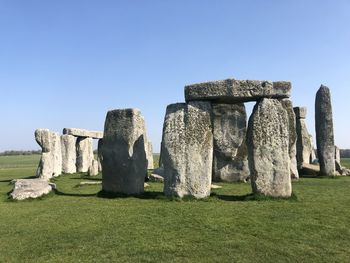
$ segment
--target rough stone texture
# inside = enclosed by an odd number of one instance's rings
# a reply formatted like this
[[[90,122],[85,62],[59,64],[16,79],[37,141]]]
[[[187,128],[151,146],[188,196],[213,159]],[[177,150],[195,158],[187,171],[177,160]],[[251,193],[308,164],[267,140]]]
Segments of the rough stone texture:
[[[11,192],[10,197],[15,200],[24,200],[30,198],[37,198],[49,193],[56,187],[55,184],[50,183],[45,179],[37,178],[35,179],[18,179],[13,181],[14,185],[15,183],[14,190]]]
[[[62,171],[62,163],[61,144],[60,137],[58,133],[51,132],[47,129],[37,129],[35,132],[35,138],[37,142],[42,148],[42,154],[41,159],[36,173],[36,177],[48,179],[61,175]]]
[[[297,142],[297,165],[299,170],[301,170],[305,164],[309,164],[312,162],[313,148],[312,141],[305,122],[306,112],[307,112],[305,107],[296,107],[295,106],[294,111],[296,114],[296,116],[303,116],[303,118],[296,118],[296,122]],[[304,114],[299,114],[302,112]]]
[[[332,112],[331,97],[329,88],[325,86],[321,85],[321,86],[316,95],[315,108],[315,115],[316,137],[318,156],[320,167],[320,175],[329,176],[333,176],[335,173],[334,146],[334,142],[333,121]]]
[[[99,168],[99,172],[102,172],[102,162],[103,158],[102,151],[103,143],[103,139],[99,139],[98,142],[97,157]]]
[[[293,110],[294,108],[295,118],[298,119],[306,119],[307,112],[307,108],[305,107],[294,107]]]
[[[319,174],[320,170],[320,169],[319,165],[312,164],[308,164],[304,163],[304,164],[301,171],[302,175],[305,176],[309,175],[312,176],[317,176]]]
[[[62,160],[62,172],[64,173],[71,174],[76,173],[77,169],[76,168],[76,146],[77,138],[71,135],[61,135],[61,140]]]
[[[164,177],[164,167],[159,167],[155,169],[154,169],[152,173],[158,175],[162,177]]]
[[[102,183],[103,190],[107,192],[127,194],[140,194],[144,192],[144,180],[147,173],[147,161],[146,157],[144,136],[145,132],[145,123],[140,111],[137,109],[120,109],[108,112],[106,117],[102,150],[103,185]]]
[[[147,169],[154,169],[153,151],[153,149],[152,143],[148,138],[147,140],[145,144],[146,158],[147,156],[148,165]]]
[[[238,103],[258,100],[262,98],[286,98],[290,97],[291,87],[291,82],[277,82],[265,81],[245,80],[225,79],[227,80],[213,81],[201,83],[185,86],[185,95],[186,101],[201,100],[208,100],[219,103]]]
[[[213,181],[225,181],[229,182],[238,181],[245,181],[249,176],[249,169],[247,157],[246,142],[245,140],[246,136],[246,112],[244,104],[212,104],[212,112],[213,128],[214,144],[213,167]]]
[[[92,145],[92,139],[90,138],[78,137],[77,140],[76,148],[77,152],[77,163],[76,161],[77,172],[88,172],[88,170],[94,158],[93,150]]]
[[[342,170],[341,161],[340,154],[340,150],[336,145],[335,147],[335,156],[334,154],[335,161],[335,165],[336,171],[337,171],[341,173],[343,169]]]
[[[292,192],[290,169],[289,144],[288,115],[281,102],[275,99],[263,99],[255,105],[253,112],[249,120],[247,136],[248,157],[250,169],[251,182],[252,188],[254,193],[259,193],[267,196],[280,197],[290,197]]]
[[[296,121],[296,117],[293,109],[293,105],[291,100],[285,99],[280,101],[282,102],[281,103],[288,115],[288,119],[289,127],[288,126],[289,134],[289,151],[290,161],[291,177],[293,179],[299,179],[299,174],[297,164],[297,156],[296,158],[297,152],[297,140]]]
[[[211,123],[211,104],[208,102],[191,102],[187,104],[184,103],[172,104],[167,107],[163,128],[162,147],[162,161],[164,168],[164,192],[166,196],[176,196],[181,198],[185,196],[191,196],[197,198],[204,198],[210,195],[210,188],[212,177],[213,137]]]
[[[103,132],[97,131],[89,131],[84,129],[72,128],[64,128],[63,130],[63,134],[72,135],[72,136],[88,138],[98,139],[102,139],[103,137]]]
[[[92,162],[88,170],[88,175],[91,176],[97,176],[99,173],[99,162],[96,160],[92,160]]]

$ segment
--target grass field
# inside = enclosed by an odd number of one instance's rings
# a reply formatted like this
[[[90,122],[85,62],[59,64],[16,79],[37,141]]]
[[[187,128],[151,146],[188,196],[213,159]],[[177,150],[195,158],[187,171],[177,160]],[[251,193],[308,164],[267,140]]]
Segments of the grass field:
[[[329,178],[306,178],[294,183],[293,188],[296,198],[289,200],[255,200],[247,197],[250,192],[250,185],[241,183],[233,184],[220,184],[224,188],[215,190],[209,199],[200,201],[190,200],[181,201],[165,199],[162,194],[162,184],[152,182],[143,197],[106,198],[99,196],[100,186],[79,186],[80,181],[100,181],[101,177],[89,178],[82,174],[60,176],[55,180],[57,191],[41,199],[18,202],[8,200],[7,195],[12,187],[9,183],[13,178],[23,178],[34,175],[39,156],[23,156],[21,157],[0,157],[0,262],[350,262],[350,177],[333,179]]]

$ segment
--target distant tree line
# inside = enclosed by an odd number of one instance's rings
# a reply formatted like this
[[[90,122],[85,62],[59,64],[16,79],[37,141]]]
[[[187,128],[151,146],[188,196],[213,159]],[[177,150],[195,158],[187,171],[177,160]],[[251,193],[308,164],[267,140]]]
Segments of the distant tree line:
[[[41,154],[41,150],[22,151],[16,151],[12,150],[10,151],[5,151],[0,153],[0,156],[6,156],[23,155],[28,155]]]
[[[341,158],[350,158],[350,149],[340,149],[340,154]]]

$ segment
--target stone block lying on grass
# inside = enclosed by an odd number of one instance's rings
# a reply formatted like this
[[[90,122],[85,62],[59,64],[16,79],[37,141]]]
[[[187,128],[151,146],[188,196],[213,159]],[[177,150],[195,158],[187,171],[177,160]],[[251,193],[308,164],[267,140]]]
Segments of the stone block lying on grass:
[[[37,178],[35,179],[21,179],[13,180],[12,183],[14,183],[14,190],[11,192],[10,197],[15,200],[24,200],[29,198],[33,198],[34,199],[40,197],[49,193],[54,189],[56,188],[56,185],[47,181],[46,179]]]

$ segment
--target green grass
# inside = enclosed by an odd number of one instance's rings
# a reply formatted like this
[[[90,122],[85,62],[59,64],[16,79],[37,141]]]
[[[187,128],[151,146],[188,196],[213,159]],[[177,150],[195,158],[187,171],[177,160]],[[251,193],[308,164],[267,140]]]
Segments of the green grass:
[[[342,158],[341,161],[341,165],[347,167],[345,168],[349,168],[350,170],[350,158]]]
[[[343,177],[335,179],[323,178],[306,178],[292,184],[296,198],[290,200],[250,199],[250,185],[241,183],[233,184],[219,183],[224,187],[213,191],[213,196],[203,201],[189,200],[169,200],[162,195],[162,183],[151,183],[144,196],[136,197],[104,198],[99,195],[101,185],[85,186],[78,186],[81,181],[100,180],[102,177],[89,178],[82,174],[60,176],[55,181],[58,187],[57,192],[38,200],[16,202],[7,200],[7,194],[12,188],[8,182],[14,178],[22,178],[34,175],[37,164],[33,158],[31,168],[29,159],[25,169],[22,165],[22,157],[18,157],[18,163],[13,159],[9,165],[0,156],[0,262],[349,262],[350,223],[350,177]],[[16,168],[9,168],[12,164]]]

